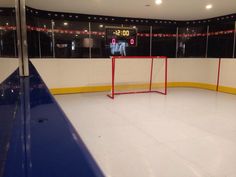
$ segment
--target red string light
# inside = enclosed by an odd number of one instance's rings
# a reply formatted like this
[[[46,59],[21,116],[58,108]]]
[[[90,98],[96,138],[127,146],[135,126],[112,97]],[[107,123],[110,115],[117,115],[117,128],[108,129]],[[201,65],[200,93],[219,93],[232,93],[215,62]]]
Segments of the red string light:
[[[104,36],[105,34],[105,32],[101,32],[93,31],[90,32],[85,30],[84,31],[80,30],[72,30],[56,29],[52,30],[52,29],[36,27],[31,26],[27,26],[27,29],[30,31],[45,32],[50,33],[54,32],[55,33],[65,34],[78,35],[93,35]],[[158,37],[160,38],[165,37],[163,38],[170,37],[176,37],[183,38],[196,37],[215,36],[223,35],[232,34],[235,32],[236,32],[236,28],[235,30],[225,30],[213,32],[205,33],[197,33],[187,34],[185,33],[176,35],[176,34],[155,33],[153,35],[152,33],[152,37]],[[0,30],[11,31],[16,30],[16,26],[0,26]],[[150,37],[151,35],[151,34],[147,33],[137,33],[137,36],[142,37]]]

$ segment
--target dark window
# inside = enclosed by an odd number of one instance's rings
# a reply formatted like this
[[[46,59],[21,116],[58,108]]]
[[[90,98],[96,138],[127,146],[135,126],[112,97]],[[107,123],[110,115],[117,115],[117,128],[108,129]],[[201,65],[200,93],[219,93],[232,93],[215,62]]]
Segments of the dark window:
[[[203,26],[199,27],[200,26],[196,27],[185,27],[179,28],[178,33],[179,34],[178,41],[178,48],[177,53],[178,57],[206,57],[206,53],[207,37],[207,26]]]
[[[212,25],[210,25],[209,30],[210,36],[209,34],[208,47],[208,55],[209,59],[211,57],[217,58],[219,57],[226,58],[232,58],[233,54],[233,50],[234,34],[233,32],[227,34],[221,33],[228,30],[234,30],[235,23],[233,22],[227,22],[229,23],[224,23]]]
[[[0,15],[0,57],[17,57],[17,49],[16,40],[16,24],[14,16],[14,14],[10,15],[9,13],[9,16],[6,16]]]
[[[27,14],[27,33],[28,49],[28,55],[30,58],[34,57],[38,57],[42,58],[41,57],[39,53],[40,48],[39,41],[39,32],[35,30],[34,31],[32,27],[38,27],[38,22],[37,18],[34,18],[34,17]]]
[[[91,25],[91,43],[92,41],[91,50],[91,57],[94,58],[107,58],[111,56],[111,50],[110,45],[107,45],[106,42],[106,28],[113,27],[120,27],[123,25],[119,24],[120,25],[116,24],[98,23],[90,23]]]
[[[179,27],[178,32],[178,37],[176,37],[176,27],[169,25],[157,25],[152,27],[152,34],[150,34],[150,26],[146,25],[127,25],[109,23],[106,20],[106,23],[100,22],[90,22],[67,20],[63,19],[55,20],[47,19],[43,17],[41,18],[28,14],[27,20],[28,28],[28,49],[30,57],[48,58],[52,57],[63,58],[107,58],[112,55],[141,56],[148,56],[150,55],[174,57],[223,57],[231,58],[234,52],[233,51],[234,35],[233,31],[235,27],[235,22],[228,22],[209,25],[209,32],[207,37],[207,28],[206,24],[201,26],[193,26]],[[4,30],[4,28],[0,28],[0,56],[17,56],[16,43],[16,31]],[[131,39],[123,36],[119,36],[112,42],[108,43],[106,39],[106,27],[123,27],[137,30],[137,37],[134,33]],[[7,20],[3,18],[1,13],[0,20],[1,26],[5,25]],[[236,44],[235,46],[235,58],[236,56]],[[113,40],[114,36],[109,37]],[[130,43],[126,42],[130,39]],[[137,40],[134,40],[135,36]]]
[[[54,32],[55,42],[55,54],[56,58],[89,58],[89,49],[92,44],[92,42],[89,37],[89,23],[87,22],[79,22],[71,21],[59,20],[55,20]]]
[[[160,56],[175,57],[176,55],[176,27],[171,27],[157,26],[153,26],[152,29],[152,55],[155,56]]]
[[[137,46],[135,47],[128,47],[127,50],[127,56],[150,56],[150,26],[143,26],[139,25],[135,26],[127,26],[127,25],[123,27],[137,28]]]
[[[234,58],[236,58],[236,23],[235,21],[235,26],[234,39]]]
[[[38,45],[40,46],[39,49],[39,54],[41,57],[42,58],[50,58],[54,57],[53,54],[53,44],[52,31],[52,21],[49,19],[38,18],[38,22],[37,26],[41,29],[45,29],[43,31],[39,31],[38,33],[39,43]]]
[[[33,17],[27,14],[27,24],[28,28],[27,29],[28,51],[29,57],[34,58],[52,58],[53,56],[53,49],[52,30],[52,22],[50,19],[46,19]]]

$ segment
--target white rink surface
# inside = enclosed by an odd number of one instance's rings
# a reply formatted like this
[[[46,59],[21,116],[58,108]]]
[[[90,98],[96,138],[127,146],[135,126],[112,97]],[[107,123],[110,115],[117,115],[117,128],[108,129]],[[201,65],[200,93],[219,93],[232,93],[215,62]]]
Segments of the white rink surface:
[[[198,89],[177,88],[168,90],[169,92],[167,96],[153,93],[147,94],[121,95],[112,100],[105,96],[106,93],[75,94],[71,95],[59,95],[55,97],[80,135],[97,162],[107,177],[236,177],[236,96],[233,95]]]

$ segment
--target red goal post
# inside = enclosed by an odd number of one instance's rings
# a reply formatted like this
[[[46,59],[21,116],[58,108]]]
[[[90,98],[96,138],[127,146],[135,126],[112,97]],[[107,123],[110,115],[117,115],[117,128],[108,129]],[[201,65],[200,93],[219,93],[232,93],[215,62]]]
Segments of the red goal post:
[[[111,57],[112,67],[112,77],[111,94],[106,95],[112,99],[114,99],[115,95],[129,94],[146,93],[159,93],[165,95],[167,95],[167,74],[168,58],[165,56],[113,56]],[[116,64],[116,60],[124,60],[126,59],[144,59],[151,60],[150,69],[150,75],[149,88],[148,90],[140,91],[134,91],[120,92],[116,92],[115,89],[115,76]],[[164,60],[164,91],[157,91],[152,89],[153,81],[153,69],[154,59],[157,59]]]

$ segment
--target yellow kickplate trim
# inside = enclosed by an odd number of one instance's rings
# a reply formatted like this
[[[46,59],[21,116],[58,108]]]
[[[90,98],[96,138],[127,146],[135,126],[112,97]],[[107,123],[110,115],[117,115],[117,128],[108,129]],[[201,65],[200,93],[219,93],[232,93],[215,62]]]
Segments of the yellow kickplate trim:
[[[63,88],[58,88],[50,89],[50,92],[55,95],[63,94],[67,94],[82,93],[97,92],[109,91],[111,87],[109,86],[88,86],[84,87],[79,87]]]
[[[189,82],[169,82],[168,85],[168,87],[188,87],[197,88],[211,90],[216,90],[216,85],[210,84],[201,83]]]
[[[82,93],[99,92],[111,91],[111,86],[87,86],[85,87],[81,87],[63,88],[56,88],[50,89],[50,92],[55,95],[61,94],[65,94]],[[115,88],[117,91],[133,89],[147,89],[149,85],[147,84],[130,84],[128,85],[119,85],[115,86]]]
[[[92,86],[80,87],[62,88],[58,88],[50,89],[50,92],[55,95],[64,94],[84,93],[97,92],[102,92],[109,91],[111,90],[111,86],[106,85],[104,86]],[[201,83],[189,82],[169,82],[168,85],[168,87],[188,87],[204,89],[211,90],[216,90],[216,85],[210,84]],[[116,88],[117,91],[123,90],[136,89],[147,89],[149,88],[149,84],[131,84],[129,85],[117,85]],[[219,92],[229,93],[232,94],[236,94],[236,88],[221,86],[219,86]],[[162,87],[165,85],[162,83],[154,83],[152,87],[153,89]]]
[[[232,94],[236,94],[236,88],[228,87],[223,86],[219,86],[219,92],[229,93]]]

